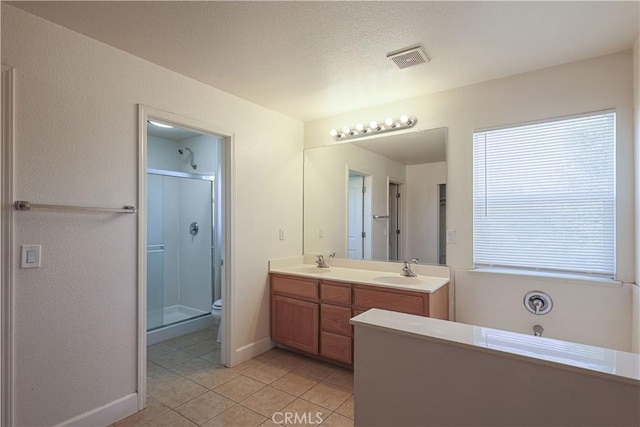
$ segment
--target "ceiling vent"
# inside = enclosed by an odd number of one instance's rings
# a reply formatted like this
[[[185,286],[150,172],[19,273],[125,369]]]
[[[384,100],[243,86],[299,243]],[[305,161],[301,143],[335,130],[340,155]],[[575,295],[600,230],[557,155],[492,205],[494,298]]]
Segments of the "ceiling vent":
[[[430,60],[426,54],[419,45],[414,47],[401,49],[401,50],[392,52],[387,54],[387,58],[391,60],[399,69],[403,69],[425,63],[430,62]]]

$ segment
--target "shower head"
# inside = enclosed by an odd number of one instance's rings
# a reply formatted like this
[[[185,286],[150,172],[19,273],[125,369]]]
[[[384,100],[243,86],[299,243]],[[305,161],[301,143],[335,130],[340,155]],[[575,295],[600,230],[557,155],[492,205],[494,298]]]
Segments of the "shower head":
[[[193,152],[190,148],[186,147],[184,148],[178,149],[179,154],[182,155],[186,152],[188,151],[189,153],[189,159],[191,167],[195,170],[196,168],[197,170],[197,166],[194,161],[194,156]]]

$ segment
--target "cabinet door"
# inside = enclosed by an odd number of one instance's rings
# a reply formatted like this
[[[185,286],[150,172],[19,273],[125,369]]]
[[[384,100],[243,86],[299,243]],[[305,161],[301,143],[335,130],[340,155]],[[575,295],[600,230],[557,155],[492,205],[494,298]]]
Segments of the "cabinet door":
[[[273,295],[272,304],[272,339],[277,342],[312,354],[318,354],[319,320],[319,304],[285,297],[278,295]]]

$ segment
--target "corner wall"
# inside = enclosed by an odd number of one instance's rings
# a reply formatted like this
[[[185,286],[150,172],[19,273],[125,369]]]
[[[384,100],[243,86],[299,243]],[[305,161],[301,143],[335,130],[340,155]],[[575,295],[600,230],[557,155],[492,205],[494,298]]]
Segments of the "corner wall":
[[[302,165],[303,127],[302,123],[170,71],[2,3],[2,62],[16,68],[16,198],[31,202],[113,207],[137,202],[138,103],[213,124],[234,134],[233,256],[238,260],[231,287],[232,335],[229,340],[234,364],[252,355],[257,343],[269,343],[267,259],[299,255],[302,251]],[[109,216],[36,211],[15,214],[15,261],[19,264],[19,244],[42,244],[42,268],[22,270],[15,266],[15,420],[15,425],[54,425],[114,402],[136,391],[136,216]],[[278,241],[278,228],[286,229],[286,241]]]
[[[305,123],[305,148],[315,147],[333,144],[327,130],[375,118],[411,114],[417,116],[419,129],[448,128],[447,170],[447,228],[456,230],[457,242],[447,245],[447,264],[454,270],[467,270],[473,267],[472,222],[472,136],[475,129],[488,128],[615,108],[617,116],[616,162],[617,277],[621,282],[633,283],[635,278],[634,198],[633,51],[620,52],[437,93],[408,99],[311,122]],[[608,287],[600,287],[600,295],[592,300],[592,305],[579,308],[604,318],[617,313],[626,313],[622,328],[601,327],[591,332],[598,343],[610,343],[620,350],[630,350],[631,301],[617,296],[629,291],[623,285],[610,292]],[[455,280],[455,302],[456,320],[474,324],[490,326],[491,313],[503,311],[504,307],[498,303],[503,295],[500,290],[480,293],[473,304],[484,309],[471,311],[458,304],[458,299],[470,301],[475,291],[476,280],[472,279],[468,286]],[[509,330],[511,324],[523,322],[528,313],[519,299],[518,306],[510,307],[515,317],[505,316],[501,325],[492,326]],[[554,338],[554,331],[563,322],[572,322],[571,310],[556,307],[559,323],[544,324],[546,336]],[[528,281],[513,280],[508,283],[509,291],[523,296],[530,290]],[[579,296],[585,285],[574,283],[561,292]],[[550,286],[563,281],[548,278],[542,280]]]

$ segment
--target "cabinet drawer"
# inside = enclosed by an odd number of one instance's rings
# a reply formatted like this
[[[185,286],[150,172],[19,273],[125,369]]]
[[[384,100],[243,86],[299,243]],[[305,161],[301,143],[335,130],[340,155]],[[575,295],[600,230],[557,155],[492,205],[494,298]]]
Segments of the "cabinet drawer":
[[[340,304],[344,304],[351,305],[351,285],[341,285],[325,282],[320,284],[321,291],[320,293],[322,302],[336,303]]]
[[[295,277],[276,275],[271,275],[271,281],[272,291],[276,293],[306,298],[314,300],[318,298],[318,281],[314,279],[306,279]]]
[[[320,340],[320,354],[325,357],[345,363],[352,364],[352,338],[324,331],[321,331]]]
[[[412,293],[397,293],[397,291],[390,292],[371,289],[369,288],[356,288],[354,291],[354,305],[360,310],[365,310],[371,308],[377,308],[417,315],[428,315],[428,294]]]
[[[349,336],[351,336],[351,326],[349,323],[351,316],[351,309],[352,308],[327,304],[321,304],[321,329]]]

